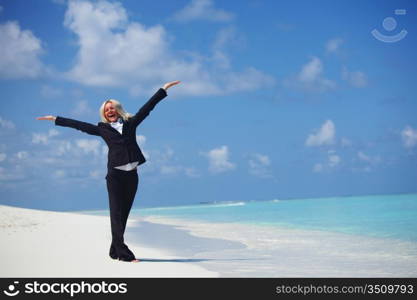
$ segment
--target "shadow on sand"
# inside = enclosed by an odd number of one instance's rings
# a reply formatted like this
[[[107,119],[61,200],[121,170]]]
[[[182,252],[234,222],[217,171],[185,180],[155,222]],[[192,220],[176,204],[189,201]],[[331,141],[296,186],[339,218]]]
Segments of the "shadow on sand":
[[[203,262],[214,261],[243,261],[254,260],[252,259],[202,259],[204,258],[198,259],[183,259],[177,258],[179,259],[165,259],[147,258],[137,258],[142,262],[172,262],[191,263]]]

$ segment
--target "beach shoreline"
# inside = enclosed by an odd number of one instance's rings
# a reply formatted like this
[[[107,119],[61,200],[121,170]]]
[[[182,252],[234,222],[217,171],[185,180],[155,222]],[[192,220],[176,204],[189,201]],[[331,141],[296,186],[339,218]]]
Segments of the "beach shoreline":
[[[365,236],[318,230],[293,229],[240,223],[222,223],[179,219],[162,216],[148,216],[143,218],[142,222],[146,222],[173,227],[177,230],[182,230],[192,236],[205,239],[208,245],[204,251],[194,253],[193,256],[199,264],[206,269],[218,272],[220,277],[300,277],[317,278],[336,277],[378,278],[390,277],[417,278],[417,242]],[[179,251],[167,242],[163,247],[175,252]],[[224,241],[219,245],[224,248],[217,247],[215,241]],[[210,245],[211,240],[215,243]]]
[[[136,263],[128,263],[111,260],[108,255],[108,248],[111,240],[109,216],[89,215],[85,212],[60,212],[44,211],[6,206],[0,206],[0,237],[2,241],[0,277],[182,277],[190,278],[199,277],[280,277],[417,277],[417,243],[315,230],[302,230],[247,224],[210,222],[163,217],[155,215],[142,217],[134,214],[130,217],[126,230],[125,239],[128,245],[142,262]]]
[[[20,208],[0,205],[0,238],[2,245],[0,252],[1,260],[0,277],[144,277],[186,277],[218,277],[216,272],[208,271],[192,262],[185,263],[165,249],[154,248],[150,245],[140,245],[127,241],[128,245],[138,258],[145,257],[149,259],[136,263],[121,262],[111,259],[108,254],[111,239],[109,218],[104,216],[96,216],[67,212],[57,212]]]

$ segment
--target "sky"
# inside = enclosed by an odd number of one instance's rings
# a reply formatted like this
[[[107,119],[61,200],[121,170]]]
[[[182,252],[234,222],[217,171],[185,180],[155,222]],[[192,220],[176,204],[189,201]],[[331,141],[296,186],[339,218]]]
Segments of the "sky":
[[[107,209],[108,203],[105,179],[108,148],[100,138],[34,118],[45,115],[62,116],[96,124],[100,121],[98,110],[102,102],[110,98],[118,99],[127,111],[134,113],[166,82],[181,79],[181,84],[168,90],[168,97],[161,101],[137,130],[137,140],[147,159],[139,169],[139,185],[134,207],[173,206],[215,201],[257,201],[278,199],[409,193],[417,193],[417,1],[299,1],[252,0],[244,1],[189,0],[166,1],[158,0],[123,1],[0,0],[0,180],[0,204],[55,210]]]

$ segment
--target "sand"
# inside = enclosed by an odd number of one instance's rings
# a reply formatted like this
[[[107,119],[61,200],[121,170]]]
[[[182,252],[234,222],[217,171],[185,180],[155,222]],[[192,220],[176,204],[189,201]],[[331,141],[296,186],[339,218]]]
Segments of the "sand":
[[[131,249],[139,259],[146,258],[138,263],[132,263],[113,260],[107,255],[111,239],[109,218],[104,216],[93,216],[74,213],[45,211],[4,206],[0,206],[0,238],[1,242],[0,253],[0,277],[159,277],[217,277],[218,274],[172,254],[166,249],[158,249],[148,245],[140,245],[126,241]]]
[[[120,262],[110,259],[108,252],[111,238],[109,217],[73,212],[56,212],[0,206],[0,277],[146,277],[157,278],[176,277],[185,278],[208,277],[270,277],[274,278],[295,277],[417,277],[417,243],[412,241],[404,241],[320,231],[279,228],[249,224],[225,223],[211,223],[154,216],[141,217],[135,213],[130,217],[125,234],[125,241],[141,262],[137,263]]]

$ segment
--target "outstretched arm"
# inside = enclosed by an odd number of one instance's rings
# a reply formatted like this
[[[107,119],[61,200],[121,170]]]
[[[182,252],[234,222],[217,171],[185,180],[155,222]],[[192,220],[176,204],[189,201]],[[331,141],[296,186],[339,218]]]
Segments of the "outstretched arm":
[[[167,92],[166,91],[171,87],[180,83],[180,81],[173,81],[165,84],[147,101],[131,119],[132,123],[134,126],[138,126],[149,114],[154,108],[159,101],[160,101],[167,96]]]
[[[58,116],[59,117],[52,116],[48,115],[50,116],[38,117],[37,120],[46,120],[55,121],[55,125],[56,125],[73,128],[84,132],[88,134],[93,135],[100,136],[98,128],[98,126],[92,124],[71,119]]]

